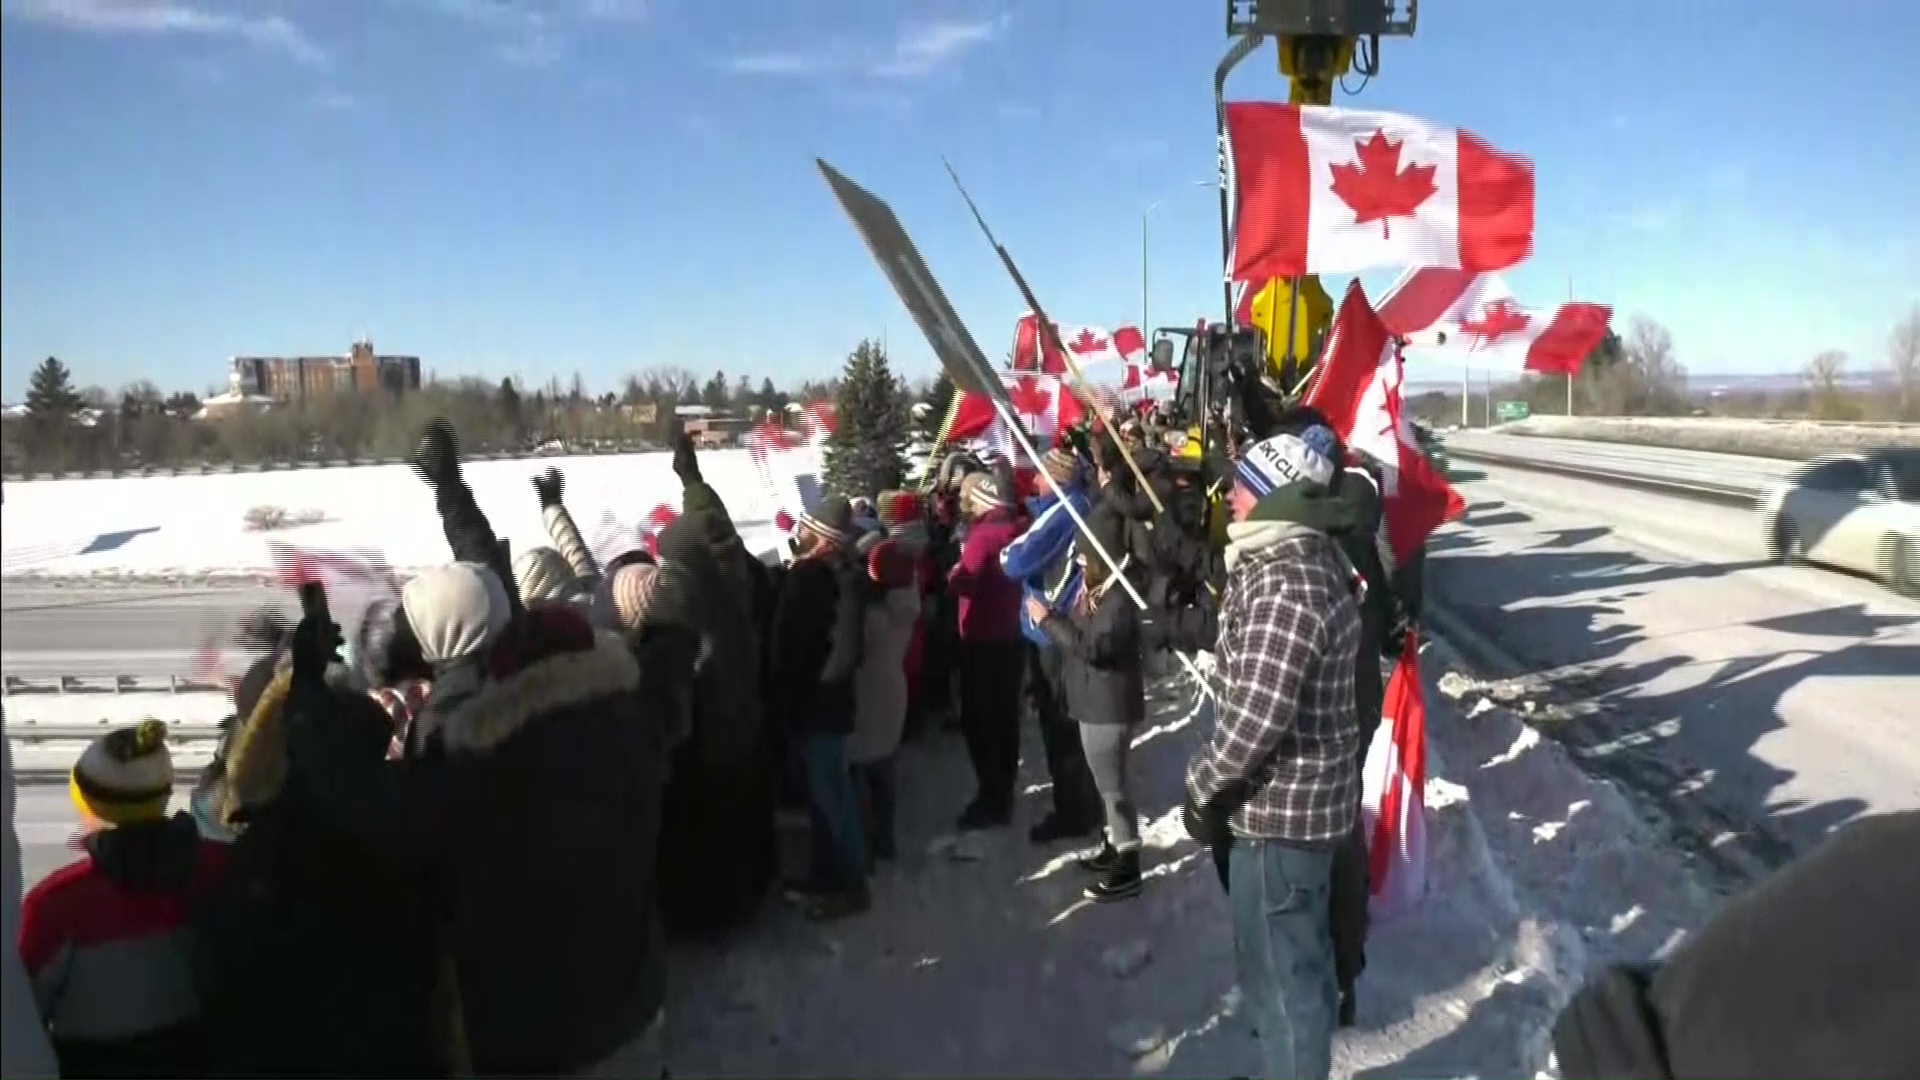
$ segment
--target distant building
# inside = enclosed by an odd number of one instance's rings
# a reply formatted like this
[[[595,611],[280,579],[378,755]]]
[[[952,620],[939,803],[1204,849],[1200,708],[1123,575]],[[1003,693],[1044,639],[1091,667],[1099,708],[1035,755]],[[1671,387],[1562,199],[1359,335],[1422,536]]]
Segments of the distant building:
[[[369,392],[382,389],[397,393],[419,389],[421,381],[420,357],[376,354],[370,341],[355,341],[346,356],[260,357],[233,357],[230,363],[229,393],[237,398],[264,398],[286,401],[343,391]]]
[[[707,409],[702,415],[688,417],[683,420],[684,429],[698,447],[705,449],[721,448],[738,445],[740,438],[753,426],[750,419],[717,414]]]

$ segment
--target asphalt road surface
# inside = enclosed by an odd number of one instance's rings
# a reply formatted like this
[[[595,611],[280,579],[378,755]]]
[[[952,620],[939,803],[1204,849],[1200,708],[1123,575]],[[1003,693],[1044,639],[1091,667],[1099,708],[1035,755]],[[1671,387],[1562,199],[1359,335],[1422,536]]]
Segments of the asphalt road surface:
[[[287,590],[259,586],[151,585],[81,582],[66,584],[9,581],[0,593],[0,667],[8,675],[25,678],[125,673],[143,676],[192,675],[196,648],[208,640],[226,641],[244,617],[263,606],[276,606],[289,620],[298,618],[297,599]],[[344,604],[337,615],[352,617],[358,613]]]
[[[1600,469],[1628,475],[1656,477],[1696,483],[1765,490],[1797,468],[1797,463],[1780,459],[1598,441],[1495,434],[1468,431],[1447,433],[1444,444],[1450,449],[1470,454],[1474,450],[1505,456],[1536,459],[1543,462]]]
[[[1740,850],[1774,864],[1834,827],[1863,813],[1920,808],[1920,603],[1898,598],[1875,583],[1818,568],[1776,566],[1767,561],[1753,512],[1522,470],[1462,462],[1455,471],[1470,513],[1435,536],[1429,598],[1482,642],[1541,708],[1541,725],[1586,755],[1591,764],[1661,804],[1705,835],[1730,832]]]

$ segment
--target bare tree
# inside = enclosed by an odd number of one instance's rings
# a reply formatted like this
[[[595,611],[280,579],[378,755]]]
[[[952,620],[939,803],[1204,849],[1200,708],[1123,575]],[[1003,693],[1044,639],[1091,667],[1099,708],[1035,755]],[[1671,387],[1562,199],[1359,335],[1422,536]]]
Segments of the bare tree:
[[[1904,420],[1920,420],[1920,302],[1911,306],[1895,326],[1889,341],[1888,363],[1898,396],[1900,418]]]
[[[1829,349],[1816,354],[1807,364],[1803,372],[1812,396],[1812,411],[1814,418],[1826,420],[1845,420],[1857,418],[1858,409],[1847,399],[1842,383],[1845,375],[1848,358],[1844,351]]]

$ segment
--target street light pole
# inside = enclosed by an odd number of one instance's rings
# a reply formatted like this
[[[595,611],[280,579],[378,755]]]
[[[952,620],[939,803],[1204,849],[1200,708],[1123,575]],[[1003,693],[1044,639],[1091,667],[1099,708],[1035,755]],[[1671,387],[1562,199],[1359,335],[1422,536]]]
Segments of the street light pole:
[[[1139,329],[1144,336],[1152,333],[1149,315],[1149,293],[1150,283],[1149,264],[1150,258],[1149,235],[1149,218],[1153,212],[1168,200],[1165,196],[1148,205],[1141,213],[1141,292],[1142,314]],[[1217,180],[1192,180],[1191,187],[1217,187]]]

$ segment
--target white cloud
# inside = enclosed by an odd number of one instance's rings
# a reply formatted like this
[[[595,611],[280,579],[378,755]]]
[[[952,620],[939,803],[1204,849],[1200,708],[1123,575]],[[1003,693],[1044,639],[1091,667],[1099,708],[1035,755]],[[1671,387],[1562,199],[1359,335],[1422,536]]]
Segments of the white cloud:
[[[1005,15],[996,18],[969,20],[941,20],[904,25],[890,41],[859,43],[831,39],[812,49],[771,51],[738,55],[726,61],[725,67],[736,74],[803,78],[836,75],[848,75],[887,80],[907,80],[921,77],[952,65],[977,48],[995,39],[1009,24]]]
[[[328,62],[327,52],[284,16],[243,14],[185,0],[6,0],[4,11],[8,17],[69,31],[105,35],[192,35],[235,38],[310,66],[322,66]]]

